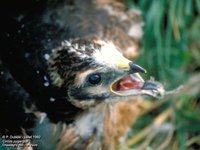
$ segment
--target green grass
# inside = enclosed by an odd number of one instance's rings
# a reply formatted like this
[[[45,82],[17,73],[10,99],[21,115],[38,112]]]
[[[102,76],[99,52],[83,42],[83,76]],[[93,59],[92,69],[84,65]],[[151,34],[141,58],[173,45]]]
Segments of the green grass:
[[[149,78],[149,75],[153,76],[157,80],[163,83],[167,90],[171,90],[181,85],[185,85],[185,83],[193,77],[192,74],[200,72],[200,0],[125,0],[130,8],[138,8],[141,10],[143,18],[145,24],[144,29],[144,34],[142,42],[142,51],[137,63],[144,67],[148,72],[145,78]],[[197,86],[196,93],[192,93],[195,83],[194,86],[177,96],[173,96],[166,98],[167,100],[162,105],[151,111],[141,116],[133,127],[133,133],[131,137],[133,137],[142,131],[144,127],[149,125],[156,117],[167,109],[172,108],[173,112],[168,119],[166,119],[163,123],[168,123],[174,126],[175,128],[170,144],[165,149],[176,149],[180,150],[193,149],[200,149],[200,88]],[[148,136],[136,144],[131,146],[136,149],[148,138]],[[152,140],[148,146],[155,145],[155,140]]]
[[[140,65],[144,65],[151,75],[155,76],[157,80],[168,81],[166,82],[171,84],[166,86],[174,87],[181,83],[181,81],[187,78],[191,71],[195,69],[195,66],[200,65],[200,50],[199,52],[200,45],[198,39],[200,39],[200,4],[199,0],[172,0],[174,1],[166,0],[140,0],[136,2],[129,0],[127,1],[131,9],[133,7],[139,8],[142,12],[145,25],[144,28],[144,36],[142,42],[142,51],[141,56],[138,61]],[[168,82],[172,80],[179,76],[175,82]]]

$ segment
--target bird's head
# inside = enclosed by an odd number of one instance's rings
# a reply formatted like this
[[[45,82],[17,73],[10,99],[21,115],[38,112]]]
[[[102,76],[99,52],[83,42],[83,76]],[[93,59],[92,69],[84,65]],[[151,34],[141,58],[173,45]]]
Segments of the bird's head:
[[[100,41],[87,41],[78,39],[70,42],[65,40],[59,48],[53,49],[49,59],[48,60],[48,69],[53,85],[63,89],[66,91],[66,98],[73,104],[77,106],[82,108],[97,104],[103,102],[112,102],[124,99],[131,96],[146,94],[148,95],[155,96],[163,93],[163,87],[159,84],[152,82],[145,82],[139,74],[140,73],[146,73],[145,69],[137,65],[133,62],[125,58],[117,49],[112,43]]]

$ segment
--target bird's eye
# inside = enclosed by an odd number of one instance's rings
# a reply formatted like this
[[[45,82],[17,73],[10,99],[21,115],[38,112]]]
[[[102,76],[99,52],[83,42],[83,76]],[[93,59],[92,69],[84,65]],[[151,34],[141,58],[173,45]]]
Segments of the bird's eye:
[[[91,74],[88,79],[89,82],[94,85],[99,84],[101,82],[101,78],[100,74]]]

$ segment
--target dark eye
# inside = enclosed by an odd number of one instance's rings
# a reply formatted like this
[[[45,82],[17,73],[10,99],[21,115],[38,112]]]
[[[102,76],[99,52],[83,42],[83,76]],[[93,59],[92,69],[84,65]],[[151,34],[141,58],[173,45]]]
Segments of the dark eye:
[[[101,82],[101,78],[100,74],[91,74],[88,79],[89,82],[94,85],[99,84]]]

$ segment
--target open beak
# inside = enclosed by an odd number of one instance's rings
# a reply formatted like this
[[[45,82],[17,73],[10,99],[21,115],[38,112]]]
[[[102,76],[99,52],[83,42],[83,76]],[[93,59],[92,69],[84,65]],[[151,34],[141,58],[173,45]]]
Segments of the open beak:
[[[146,73],[146,70],[141,67],[138,65],[123,57],[122,57],[120,61],[116,64],[117,68],[124,71],[124,75],[120,77],[111,84],[110,88],[111,92],[119,96],[127,96],[142,95],[144,94],[149,95],[155,97],[159,97],[157,96],[163,95],[164,91],[163,85],[159,83],[154,81],[144,81],[142,77],[138,74],[141,73]]]

